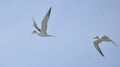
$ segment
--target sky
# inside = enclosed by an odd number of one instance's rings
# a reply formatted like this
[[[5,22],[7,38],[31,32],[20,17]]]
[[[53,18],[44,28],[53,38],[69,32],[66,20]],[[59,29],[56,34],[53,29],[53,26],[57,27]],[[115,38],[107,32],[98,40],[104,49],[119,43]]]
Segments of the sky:
[[[108,43],[101,43],[100,47],[103,52],[105,56],[105,58],[100,55],[95,48],[93,42],[93,37],[101,35],[106,35],[116,42],[119,46],[120,46],[120,15],[120,0],[0,0],[0,32],[1,30],[0,37],[0,67],[120,67],[120,47],[115,46],[111,43],[107,42]],[[35,20],[39,27],[41,26],[41,22],[46,13],[51,6],[52,6],[51,14],[48,23],[48,27],[47,32],[49,35],[53,35],[55,37],[41,37],[35,34],[32,34],[32,31],[36,29],[32,26],[32,18],[33,16]]]

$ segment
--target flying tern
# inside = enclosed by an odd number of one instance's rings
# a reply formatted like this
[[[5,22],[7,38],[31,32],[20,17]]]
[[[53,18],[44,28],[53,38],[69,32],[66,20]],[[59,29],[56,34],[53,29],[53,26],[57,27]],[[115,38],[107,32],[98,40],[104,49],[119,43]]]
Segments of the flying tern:
[[[53,35],[48,35],[46,31],[47,31],[47,25],[50,15],[52,7],[50,7],[50,8],[45,16],[42,21],[41,28],[41,29],[38,27],[34,19],[35,18],[32,18],[33,22],[32,20],[33,24],[33,25],[37,30],[38,31],[34,30],[32,34],[37,34],[42,37],[46,37],[51,36]]]
[[[105,57],[101,50],[99,46],[99,43],[104,42],[111,42],[116,46],[118,46],[115,42],[105,35],[101,35],[103,36],[98,36],[94,37],[94,42],[93,40],[94,44],[94,45],[98,52],[104,57]]]

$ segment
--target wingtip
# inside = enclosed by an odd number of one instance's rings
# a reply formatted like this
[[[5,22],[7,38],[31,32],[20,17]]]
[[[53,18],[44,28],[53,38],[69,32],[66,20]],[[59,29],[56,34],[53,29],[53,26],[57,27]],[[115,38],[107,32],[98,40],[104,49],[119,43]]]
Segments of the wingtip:
[[[48,15],[50,15],[52,7],[53,6],[51,6],[48,12]]]
[[[119,47],[115,42],[111,40],[112,43],[117,47]]]
[[[102,56],[105,58],[105,56],[103,54]]]
[[[49,12],[51,12],[52,6],[51,6],[49,10]]]
[[[49,8],[52,9],[52,6]]]
[[[105,57],[103,53],[99,53],[104,57]]]
[[[34,16],[33,18],[32,16],[32,20],[33,26],[35,23]]]

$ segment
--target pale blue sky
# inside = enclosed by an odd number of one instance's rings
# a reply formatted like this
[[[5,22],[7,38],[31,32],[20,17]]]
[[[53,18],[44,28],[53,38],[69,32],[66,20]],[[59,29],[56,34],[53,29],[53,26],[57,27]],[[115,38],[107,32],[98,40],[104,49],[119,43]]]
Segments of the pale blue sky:
[[[97,35],[101,35],[104,34],[108,36],[113,40],[120,46],[120,0],[51,0],[53,1],[47,0],[1,0],[0,3],[0,29],[1,33],[0,38],[0,67],[120,67],[120,47],[116,47],[111,43],[101,43],[102,45],[100,46],[105,56],[105,58],[104,58],[98,53],[94,47],[93,42],[93,37]],[[40,25],[41,27],[41,22],[44,16],[50,7],[51,5],[52,7],[51,15],[50,17],[48,25],[48,31],[47,29],[48,34],[55,36],[55,37],[42,38],[37,35],[32,35],[32,30],[33,32],[34,28],[32,25],[32,17],[34,17],[39,27]]]

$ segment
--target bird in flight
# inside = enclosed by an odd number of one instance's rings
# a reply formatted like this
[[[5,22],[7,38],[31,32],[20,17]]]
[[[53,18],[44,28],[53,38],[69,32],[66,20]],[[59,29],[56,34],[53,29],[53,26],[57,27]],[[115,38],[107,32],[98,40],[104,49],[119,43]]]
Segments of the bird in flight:
[[[94,37],[94,42],[93,40],[94,44],[94,45],[98,52],[104,57],[105,57],[100,48],[99,45],[101,42],[111,42],[116,46],[118,46],[115,42],[105,35],[101,35],[103,36],[98,36]]]
[[[33,25],[37,30],[38,31],[34,30],[32,34],[37,34],[42,37],[46,37],[51,36],[53,35],[48,35],[46,31],[47,31],[47,25],[50,15],[52,7],[50,7],[50,8],[45,16],[42,21],[41,28],[41,29],[38,27],[34,19],[35,18],[32,18],[33,22],[32,20]]]

